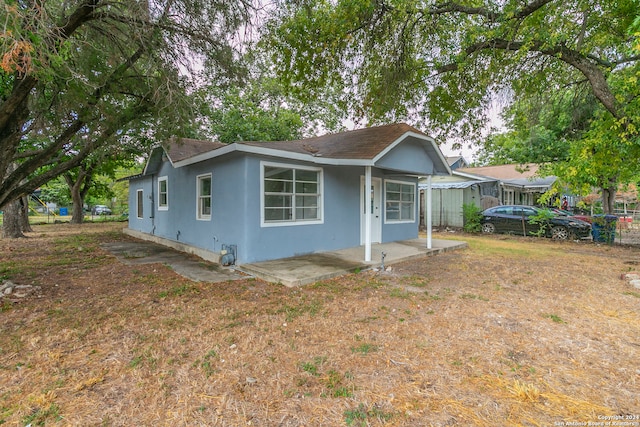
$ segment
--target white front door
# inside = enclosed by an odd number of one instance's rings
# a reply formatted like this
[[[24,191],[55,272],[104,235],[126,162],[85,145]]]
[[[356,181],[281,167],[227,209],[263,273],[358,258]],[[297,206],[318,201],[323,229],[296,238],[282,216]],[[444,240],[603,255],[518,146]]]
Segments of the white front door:
[[[382,215],[381,203],[382,199],[382,179],[373,177],[371,179],[371,187],[369,191],[371,192],[371,206],[369,207],[371,214],[371,243],[381,243]],[[365,238],[366,234],[365,225],[366,221],[365,216],[366,212],[365,207],[365,178],[361,176],[361,195],[360,200],[361,222],[361,244],[365,244]]]

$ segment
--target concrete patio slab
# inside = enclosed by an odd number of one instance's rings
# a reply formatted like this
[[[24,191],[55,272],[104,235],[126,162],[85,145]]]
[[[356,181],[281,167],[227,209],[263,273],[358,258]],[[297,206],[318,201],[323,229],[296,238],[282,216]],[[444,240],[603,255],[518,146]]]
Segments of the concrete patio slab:
[[[317,253],[282,259],[239,265],[238,269],[261,279],[272,282],[277,282],[289,287],[299,286],[343,275],[359,270],[364,270],[379,267],[383,264],[382,256],[384,252],[384,266],[437,254],[442,252],[468,247],[466,242],[432,239],[432,248],[427,250],[425,237],[410,240],[372,245],[371,262],[364,262],[365,253],[363,246],[328,252]]]
[[[218,264],[206,261],[196,256],[167,247],[160,244],[146,241],[136,241],[134,242],[118,242],[106,243],[101,246],[112,253],[121,263],[129,265],[158,263],[167,265],[178,274],[191,280],[199,282],[221,282],[246,279],[246,275],[229,268],[223,267]]]
[[[249,275],[271,282],[280,283],[289,287],[300,286],[362,270],[382,267],[384,254],[384,266],[437,254],[446,251],[468,247],[466,242],[433,239],[431,249],[426,249],[426,238],[410,240],[372,245],[371,262],[364,262],[365,253],[363,246],[327,252],[315,253],[289,258],[239,265],[232,268],[223,267],[218,264],[155,242],[143,240],[107,243],[101,246],[113,254],[124,264],[136,264],[159,263],[168,265],[177,273],[194,281],[211,282],[220,282],[246,279]]]

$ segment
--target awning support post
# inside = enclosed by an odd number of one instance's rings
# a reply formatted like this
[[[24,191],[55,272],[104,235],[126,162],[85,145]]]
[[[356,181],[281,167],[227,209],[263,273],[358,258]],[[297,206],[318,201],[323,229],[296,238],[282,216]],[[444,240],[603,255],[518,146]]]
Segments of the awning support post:
[[[371,172],[371,166],[365,166],[365,201],[364,199],[365,208],[365,262],[371,262],[371,243],[372,239],[371,235],[372,217],[371,209],[372,203],[371,187],[372,183]]]
[[[427,242],[427,249],[432,249],[432,175],[427,175],[427,190],[425,200],[426,198],[426,220]]]

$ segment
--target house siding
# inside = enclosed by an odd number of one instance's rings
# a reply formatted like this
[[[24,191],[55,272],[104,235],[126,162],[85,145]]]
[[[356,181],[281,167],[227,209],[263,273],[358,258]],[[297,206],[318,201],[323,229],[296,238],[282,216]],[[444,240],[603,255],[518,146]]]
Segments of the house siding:
[[[255,201],[245,217],[247,231],[243,249],[238,248],[242,258],[238,260],[243,263],[288,257],[320,251],[327,251],[359,245],[359,216],[353,213],[359,213],[359,184],[360,174],[352,168],[322,167],[323,193],[322,197],[323,209],[322,223],[314,224],[296,223],[262,227],[260,221],[260,165],[261,158],[253,157],[248,160],[248,188],[251,193],[251,199]],[[309,164],[273,159],[268,161],[291,166],[304,166]]]
[[[376,163],[376,166],[383,169],[401,171],[404,173],[413,173],[419,175],[428,175],[433,173],[434,169],[434,165],[433,161],[429,156],[420,142],[412,140],[406,140],[404,144],[399,145],[390,150],[385,156]]]
[[[418,190],[418,182],[417,178],[411,177],[399,177],[396,175],[383,175],[383,207],[386,206],[386,181],[389,180],[413,185],[415,189],[414,200],[414,213],[412,221],[400,221],[396,222],[387,220],[383,221],[382,232],[382,243],[403,240],[413,239],[418,237],[419,219],[419,212],[420,198]]]
[[[139,177],[141,178],[132,179],[129,184],[129,226],[141,231],[149,233],[153,232],[153,212],[152,201],[149,196],[152,194],[151,187],[152,180],[148,177]],[[142,189],[143,195],[143,214],[142,218],[137,218],[138,206],[138,191]]]
[[[161,162],[154,174],[130,180],[130,206],[136,206],[136,189],[144,190],[144,219],[139,219],[130,214],[129,228],[184,244],[219,253],[223,244],[237,245],[237,264],[247,263],[352,247],[360,245],[360,183],[365,171],[363,167],[322,166],[322,197],[323,209],[322,222],[317,224],[294,223],[275,226],[261,226],[261,161],[266,161],[291,166],[309,166],[308,163],[251,155],[233,155],[215,159],[175,169],[169,161]],[[386,242],[416,238],[418,234],[418,196],[416,192],[414,222],[382,223],[382,241]],[[212,197],[211,220],[196,220],[197,198],[196,176],[210,173],[212,180]],[[158,177],[166,177],[168,192],[168,210],[158,210]],[[378,178],[417,184],[416,178],[400,178],[396,175],[385,174],[381,169],[373,168],[372,175]]]
[[[160,166],[157,173],[132,180],[130,184],[130,206],[136,206],[136,190],[142,188],[144,192],[144,217],[141,221],[133,215],[129,215],[129,228],[178,242],[184,243],[214,252],[219,252],[223,243],[238,243],[244,232],[242,221],[236,220],[245,215],[247,202],[246,195],[239,182],[246,168],[245,160],[236,156],[227,158],[223,161],[212,161],[194,165],[188,168],[173,168],[170,162],[164,161]],[[196,220],[196,206],[196,176],[210,173],[212,180],[212,197],[211,220]],[[168,210],[158,210],[157,193],[158,177],[167,177],[168,197]],[[220,203],[219,200],[232,200],[232,203]]]

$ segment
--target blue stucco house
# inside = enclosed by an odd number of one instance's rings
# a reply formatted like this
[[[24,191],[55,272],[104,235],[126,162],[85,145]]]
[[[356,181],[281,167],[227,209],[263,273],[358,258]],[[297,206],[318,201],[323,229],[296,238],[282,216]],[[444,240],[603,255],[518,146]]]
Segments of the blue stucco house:
[[[435,140],[407,124],[393,124],[286,142],[246,142],[227,144],[189,139],[174,139],[153,150],[141,174],[129,179],[129,222],[126,232],[137,237],[162,243],[218,263],[223,250],[233,249],[235,263],[242,264],[359,246],[365,247],[365,261],[370,261],[370,244],[418,238],[419,221],[418,177],[450,174],[450,169]]]

